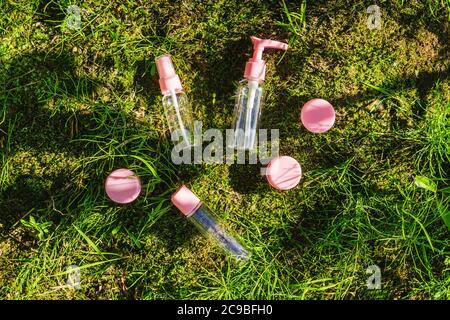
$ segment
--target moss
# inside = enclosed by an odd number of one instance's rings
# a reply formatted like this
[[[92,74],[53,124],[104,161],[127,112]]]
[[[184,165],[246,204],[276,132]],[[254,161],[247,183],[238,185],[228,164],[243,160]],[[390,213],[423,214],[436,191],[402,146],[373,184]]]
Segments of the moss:
[[[156,1],[143,5],[131,0],[119,3],[93,0],[82,3],[82,30],[75,32],[64,27],[66,1],[34,1],[4,4],[0,10],[0,82],[5,84],[0,99],[0,289],[0,296],[7,298],[134,299],[175,298],[403,298],[445,298],[448,279],[443,269],[449,233],[436,211],[449,203],[445,193],[423,194],[413,183],[415,175],[424,175],[438,182],[440,191],[448,179],[448,103],[450,99],[447,7],[438,8],[435,1],[381,2],[382,29],[369,31],[366,25],[366,2],[306,2],[306,29],[289,26],[287,14],[299,11],[299,5],[286,3],[287,13],[279,1],[238,2]],[[228,128],[231,124],[235,90],[251,51],[251,34],[290,42],[288,52],[267,51],[266,99],[262,123],[265,128],[279,128],[281,139],[280,152],[298,159],[304,171],[298,188],[283,193],[271,189],[259,172],[259,166],[217,165],[175,166],[170,159],[171,144],[163,114],[154,58],[169,52],[192,103],[195,115],[207,127]],[[187,184],[253,252],[253,261],[243,269],[234,266],[169,205],[169,195],[181,183]],[[145,192],[134,205],[117,207],[106,199],[102,184],[106,174],[115,167],[130,167],[142,177]],[[315,96],[331,101],[338,115],[334,128],[318,136],[305,130],[299,121],[302,104]],[[83,290],[54,289],[67,283],[63,272],[69,264],[83,265]],[[366,269],[372,263],[382,267],[384,289],[373,293],[365,289]],[[36,239],[36,232],[20,222],[27,214],[35,217],[38,223],[53,222],[46,239]]]

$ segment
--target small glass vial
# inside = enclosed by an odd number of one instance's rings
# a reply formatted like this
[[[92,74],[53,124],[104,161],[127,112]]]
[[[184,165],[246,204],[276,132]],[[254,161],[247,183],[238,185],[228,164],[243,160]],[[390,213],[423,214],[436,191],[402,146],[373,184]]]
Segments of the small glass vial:
[[[171,200],[174,205],[181,211],[186,218],[190,221],[208,238],[214,242],[226,252],[240,262],[248,261],[249,257],[249,253],[234,237],[227,232],[209,208],[202,203],[196,195],[185,186],[183,185],[172,195]]]
[[[193,119],[191,106],[187,97],[182,88],[179,76],[176,74],[170,55],[164,55],[156,58],[156,64],[160,79],[159,80],[160,88],[163,95],[162,101],[165,114],[171,135],[172,141],[176,142],[180,140],[181,136],[183,143],[183,147],[189,147],[193,145]]]

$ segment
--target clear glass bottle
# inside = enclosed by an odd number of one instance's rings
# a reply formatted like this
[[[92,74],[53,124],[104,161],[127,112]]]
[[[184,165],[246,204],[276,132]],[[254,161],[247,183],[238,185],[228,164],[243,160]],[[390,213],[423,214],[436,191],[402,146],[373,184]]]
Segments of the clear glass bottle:
[[[237,91],[236,103],[233,117],[234,121],[233,123],[235,148],[238,149],[249,150],[255,148],[256,133],[258,129],[261,112],[261,107],[263,103],[264,95],[264,88],[256,81],[246,80],[242,80]]]
[[[156,58],[156,65],[160,77],[159,81],[161,90],[163,96],[162,100],[164,111],[171,134],[172,141],[177,142],[182,139],[184,147],[189,147],[193,145],[193,136],[194,132],[193,127],[193,119],[191,106],[187,97],[182,88],[180,80],[174,69],[170,55],[164,55]]]
[[[284,43],[267,39],[260,39],[256,37],[251,37],[254,51],[252,58],[247,62],[244,73],[244,79],[240,84],[237,90],[236,99],[236,103],[234,111],[233,119],[234,138],[233,145],[236,149],[251,150],[256,147],[257,132],[259,125],[259,120],[261,113],[264,100],[264,92],[262,84],[265,78],[265,61],[261,59],[263,51],[267,48],[272,48],[276,49],[287,50],[288,45]]]
[[[228,232],[210,209],[200,201],[198,197],[190,191],[187,187],[183,185],[172,195],[171,201],[184,215],[190,221],[208,238],[214,242],[227,253],[232,256],[238,261],[243,262],[249,260],[249,254],[247,250]]]

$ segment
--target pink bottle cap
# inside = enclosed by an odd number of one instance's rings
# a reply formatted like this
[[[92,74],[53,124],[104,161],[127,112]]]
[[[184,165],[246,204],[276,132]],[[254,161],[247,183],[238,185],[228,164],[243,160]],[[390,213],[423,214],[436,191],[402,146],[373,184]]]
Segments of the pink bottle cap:
[[[268,39],[262,39],[252,36],[251,38],[253,45],[253,58],[249,59],[246,65],[244,73],[244,78],[248,80],[255,81],[261,81],[265,79],[265,71],[266,67],[265,62],[262,58],[263,51],[267,48],[270,48],[282,50],[287,50],[288,46],[286,43],[281,42]]]
[[[170,55],[163,55],[155,59],[156,65],[160,79],[159,78],[160,89],[163,94],[167,94],[171,91],[181,91],[182,88],[179,76],[176,74]]]
[[[171,199],[172,203],[186,216],[190,216],[198,207],[201,203],[200,199],[191,191],[184,185],[183,185],[172,195]]]
[[[306,102],[301,111],[301,121],[307,130],[314,133],[322,133],[328,131],[334,125],[335,119],[335,112],[332,105],[328,101],[321,99],[316,98]]]
[[[266,169],[266,176],[269,183],[273,188],[281,190],[288,190],[295,187],[299,182],[301,178],[302,173],[300,164],[293,158],[288,156],[281,156],[271,160],[268,165]]]
[[[123,169],[118,169],[109,174],[105,182],[105,189],[108,196],[111,200],[117,203],[124,204],[130,203],[136,199],[139,195],[141,191],[141,184],[140,179],[136,176],[134,172],[130,170],[121,168]]]

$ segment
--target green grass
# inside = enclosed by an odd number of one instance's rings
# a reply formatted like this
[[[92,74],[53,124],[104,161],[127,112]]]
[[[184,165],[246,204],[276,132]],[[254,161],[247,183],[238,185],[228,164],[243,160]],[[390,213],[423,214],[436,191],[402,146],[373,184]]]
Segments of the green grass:
[[[237,299],[450,299],[450,197],[450,114],[449,41],[450,4],[447,0],[409,1],[381,1],[382,29],[369,31],[366,25],[366,9],[373,2],[251,1],[186,1],[114,2],[98,1],[0,1],[0,256],[0,297],[4,299]],[[251,52],[250,35],[290,42],[288,52],[267,52],[266,101],[263,112],[263,128],[280,128],[280,153],[296,158],[302,164],[303,176],[299,187],[286,192],[273,191],[260,175],[258,165],[174,165],[169,158],[172,146],[163,114],[154,58],[165,53],[171,54],[184,87],[190,97],[196,119],[203,121],[203,127],[230,128],[236,86]],[[170,195],[182,182],[188,185],[253,252],[249,263],[240,267],[214,247],[171,207]],[[144,191],[135,204],[117,207],[106,198],[102,184],[109,171],[119,167],[129,167],[142,178]],[[338,115],[334,128],[320,136],[306,131],[299,122],[300,108],[308,100],[319,96],[332,102]],[[76,3],[82,10],[81,30],[67,29],[66,7]],[[382,290],[367,290],[367,266],[378,264],[382,274]],[[68,266],[77,265],[81,270],[81,290],[65,288]]]

